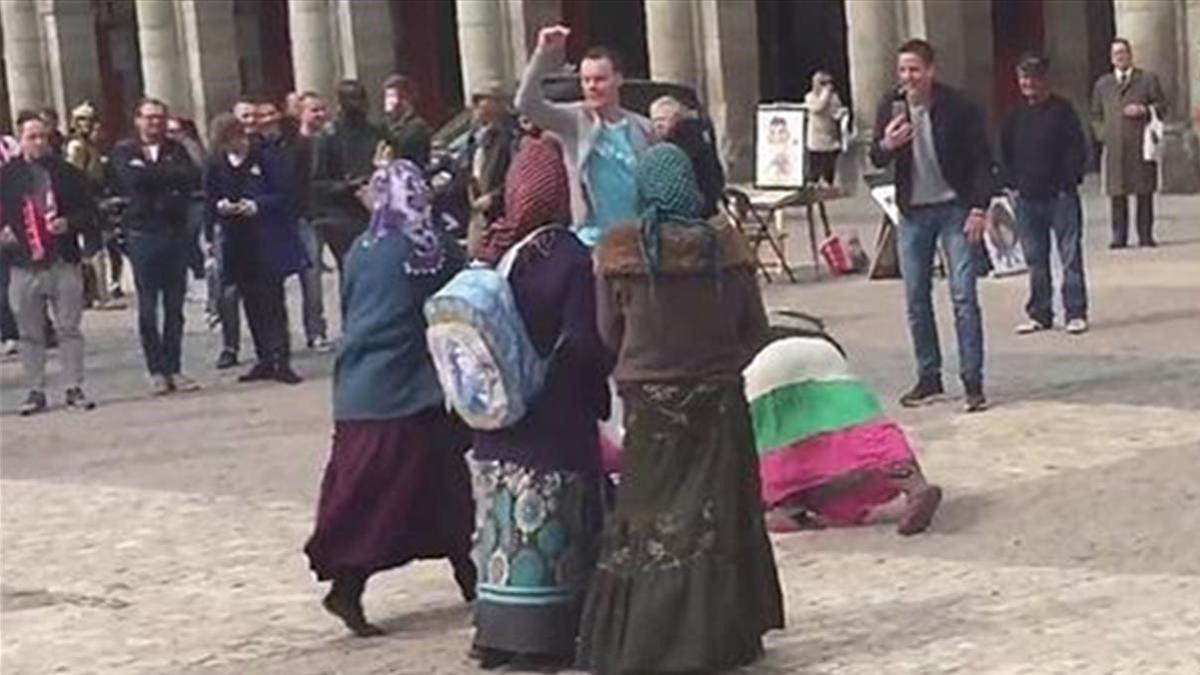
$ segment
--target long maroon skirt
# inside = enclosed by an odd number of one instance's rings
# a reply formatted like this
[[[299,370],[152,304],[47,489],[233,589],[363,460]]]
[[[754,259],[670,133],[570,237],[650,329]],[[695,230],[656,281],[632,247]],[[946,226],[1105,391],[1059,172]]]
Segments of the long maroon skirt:
[[[335,422],[333,445],[322,483],[315,529],[304,549],[318,580],[371,573],[404,565],[412,560],[438,558],[466,559],[470,552],[474,516],[470,479],[464,453],[470,442],[469,431],[455,418],[439,408],[392,420]]]

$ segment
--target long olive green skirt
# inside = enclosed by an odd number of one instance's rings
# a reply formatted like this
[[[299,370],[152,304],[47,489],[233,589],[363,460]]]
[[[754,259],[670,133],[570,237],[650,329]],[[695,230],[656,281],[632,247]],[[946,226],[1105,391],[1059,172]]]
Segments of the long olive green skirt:
[[[585,605],[580,636],[579,666],[601,674],[660,673],[720,670],[750,664],[762,654],[761,637],[766,631],[783,627],[783,604],[771,547],[762,521],[757,460],[750,420],[741,382],[722,383],[625,384],[620,388],[625,407],[625,440],[616,506],[606,525],[600,560]]]

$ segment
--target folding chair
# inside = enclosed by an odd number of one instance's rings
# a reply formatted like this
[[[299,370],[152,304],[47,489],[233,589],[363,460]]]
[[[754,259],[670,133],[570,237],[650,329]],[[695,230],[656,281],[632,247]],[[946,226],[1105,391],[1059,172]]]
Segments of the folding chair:
[[[723,210],[734,225],[747,239],[751,245],[757,266],[769,284],[773,281],[771,275],[758,253],[762,244],[767,243],[777,258],[781,268],[793,284],[797,281],[796,277],[786,258],[782,244],[772,229],[770,224],[754,206],[749,196],[744,192],[734,187],[726,187],[721,194],[721,205]]]

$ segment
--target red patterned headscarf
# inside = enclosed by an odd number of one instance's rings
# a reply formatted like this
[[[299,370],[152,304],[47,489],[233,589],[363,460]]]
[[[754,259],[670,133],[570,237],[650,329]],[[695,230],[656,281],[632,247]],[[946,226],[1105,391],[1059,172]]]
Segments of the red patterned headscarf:
[[[549,224],[570,225],[570,196],[567,174],[559,143],[546,135],[539,138],[524,140],[506,175],[504,199],[505,214],[503,218],[489,225],[483,233],[481,257],[495,264],[505,251],[535,229]]]

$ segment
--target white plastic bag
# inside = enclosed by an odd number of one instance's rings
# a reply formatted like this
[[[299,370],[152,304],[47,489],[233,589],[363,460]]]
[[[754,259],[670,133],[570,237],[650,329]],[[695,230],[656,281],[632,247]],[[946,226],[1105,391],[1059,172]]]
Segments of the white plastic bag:
[[[1153,106],[1148,106],[1150,113],[1150,120],[1144,128],[1142,148],[1143,160],[1147,162],[1157,162],[1161,160],[1162,150],[1161,145],[1164,132],[1164,125],[1157,112]]]

